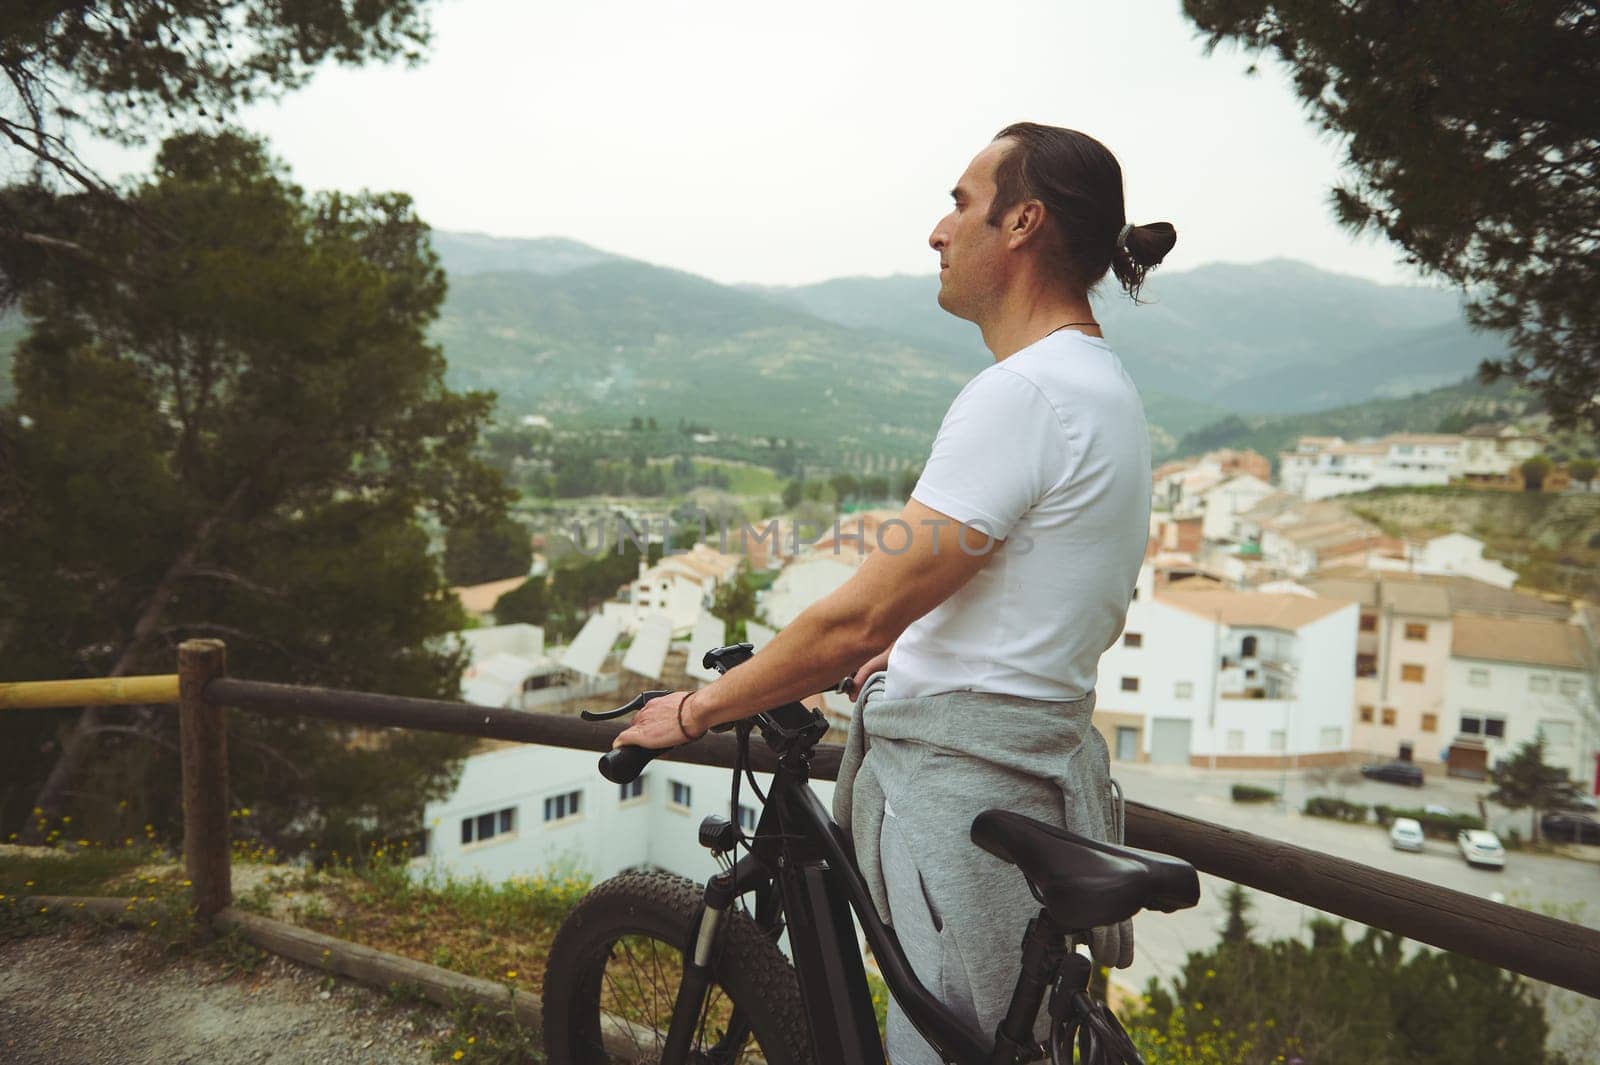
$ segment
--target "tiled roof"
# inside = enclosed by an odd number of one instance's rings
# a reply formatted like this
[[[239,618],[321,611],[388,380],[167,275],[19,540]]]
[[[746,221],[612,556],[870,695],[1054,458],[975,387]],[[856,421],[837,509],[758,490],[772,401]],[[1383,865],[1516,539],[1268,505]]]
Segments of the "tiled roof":
[[[482,614],[490,612],[501,596],[519,587],[529,579],[526,575],[470,586],[458,586],[451,589],[458,597],[464,609],[471,613]]]
[[[1578,627],[1567,622],[1540,618],[1461,615],[1454,620],[1451,652],[1454,657],[1467,658],[1576,670],[1587,670],[1588,662],[1584,638]]]
[[[1425,574],[1403,571],[1378,571],[1352,567],[1324,569],[1317,574],[1317,584],[1332,581],[1374,581],[1381,578],[1386,585],[1423,584],[1444,589],[1448,594],[1452,611],[1482,614],[1498,614],[1550,618],[1565,621],[1571,616],[1572,607],[1564,602],[1546,600],[1536,596],[1501,588],[1464,576]]]
[[[1315,599],[1293,594],[1277,594],[1242,592],[1224,589],[1194,589],[1178,585],[1157,595],[1157,600],[1206,618],[1217,618],[1231,626],[1264,627],[1293,631],[1346,608],[1348,603],[1327,599]]]

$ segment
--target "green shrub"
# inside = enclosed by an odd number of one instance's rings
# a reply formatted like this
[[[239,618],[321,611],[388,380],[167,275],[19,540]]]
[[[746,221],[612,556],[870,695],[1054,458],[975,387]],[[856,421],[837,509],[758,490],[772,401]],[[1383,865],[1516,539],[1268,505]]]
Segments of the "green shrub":
[[[1306,801],[1302,811],[1306,816],[1324,817],[1354,823],[1365,823],[1368,819],[1369,808],[1366,804],[1354,803],[1328,796],[1311,796]]]
[[[1380,825],[1387,827],[1397,818],[1403,817],[1417,820],[1425,836],[1430,838],[1453,841],[1461,830],[1486,828],[1484,820],[1471,814],[1456,814],[1444,815],[1427,812],[1420,808],[1398,808],[1379,803],[1372,808]]]
[[[1274,801],[1278,798],[1278,793],[1272,789],[1243,784],[1233,784],[1231,791],[1232,801],[1246,803],[1269,802]]]

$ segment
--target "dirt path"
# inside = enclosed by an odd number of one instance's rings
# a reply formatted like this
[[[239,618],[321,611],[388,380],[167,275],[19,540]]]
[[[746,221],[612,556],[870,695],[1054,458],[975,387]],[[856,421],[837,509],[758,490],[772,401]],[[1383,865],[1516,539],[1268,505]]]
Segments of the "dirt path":
[[[227,1065],[353,1063],[410,1065],[431,1062],[430,1044],[448,1022],[394,1007],[373,990],[343,982],[329,986],[321,975],[274,957],[251,973],[227,976],[219,965],[198,959],[162,960],[149,940],[124,931],[93,934],[65,929],[0,945],[0,1060],[10,1065],[114,1065],[141,1063]]]

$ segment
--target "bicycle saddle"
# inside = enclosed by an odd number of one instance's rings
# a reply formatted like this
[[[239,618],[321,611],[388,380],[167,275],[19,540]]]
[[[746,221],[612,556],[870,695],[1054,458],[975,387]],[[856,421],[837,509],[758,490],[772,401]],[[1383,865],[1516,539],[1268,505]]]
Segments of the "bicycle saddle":
[[[1197,874],[1190,864],[1168,855],[1097,841],[1000,808],[979,813],[971,827],[971,838],[978,846],[1021,870],[1055,921],[1067,929],[1080,930],[1113,924],[1147,908],[1167,912],[1194,906],[1200,897]]]

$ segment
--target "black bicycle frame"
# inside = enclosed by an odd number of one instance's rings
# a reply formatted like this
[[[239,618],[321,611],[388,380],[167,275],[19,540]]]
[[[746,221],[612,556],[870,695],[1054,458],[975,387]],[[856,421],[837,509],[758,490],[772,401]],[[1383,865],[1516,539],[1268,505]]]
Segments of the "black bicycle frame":
[[[779,910],[771,896],[775,886],[787,926],[792,957],[809,1022],[816,1061],[833,1065],[885,1065],[873,1007],[851,919],[853,909],[890,990],[914,1027],[947,1060],[963,1065],[1010,1065],[1023,1047],[1017,1042],[973,1032],[919,982],[893,930],[880,919],[844,835],[808,785],[802,757],[783,760],[775,776],[748,855],[707,883],[707,903],[725,909],[736,895],[757,892],[756,919],[776,936]],[[1015,993],[1006,1024],[1025,1038],[1061,958],[1057,952],[1035,950]],[[693,964],[700,929],[698,925],[690,943],[667,1047],[685,1048],[709,985],[709,970]],[[1054,933],[1029,927],[1030,947]],[[661,1059],[672,1065],[676,1052]]]

